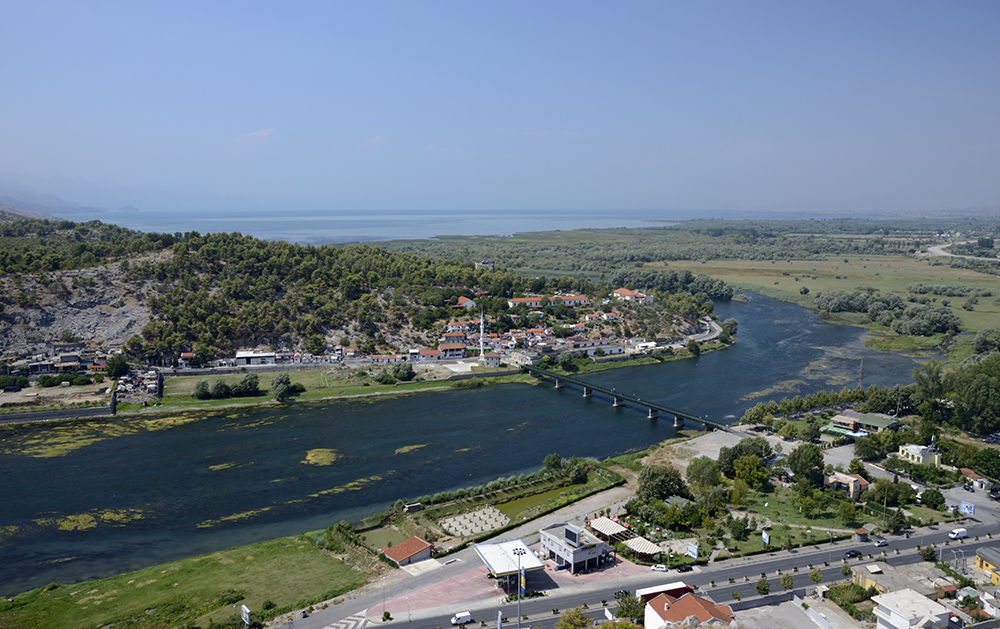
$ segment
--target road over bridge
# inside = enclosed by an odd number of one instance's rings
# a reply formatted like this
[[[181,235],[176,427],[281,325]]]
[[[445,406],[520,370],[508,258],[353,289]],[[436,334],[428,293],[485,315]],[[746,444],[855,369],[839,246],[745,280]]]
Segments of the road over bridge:
[[[633,395],[621,392],[614,388],[609,388],[592,384],[575,377],[559,374],[532,366],[526,366],[525,369],[534,376],[553,380],[557,389],[569,384],[582,388],[584,397],[592,397],[595,392],[611,397],[613,407],[620,407],[631,404],[648,409],[648,418],[653,419],[658,418],[660,413],[674,416],[674,427],[682,427],[686,419],[712,428],[736,434],[730,427],[719,422],[702,417],[649,400],[645,400]]]

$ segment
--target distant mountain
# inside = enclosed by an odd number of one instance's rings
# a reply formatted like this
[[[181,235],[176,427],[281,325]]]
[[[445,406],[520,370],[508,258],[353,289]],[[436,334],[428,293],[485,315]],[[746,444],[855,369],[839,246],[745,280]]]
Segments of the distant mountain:
[[[131,205],[127,205],[118,209],[117,212],[126,213],[132,213],[139,212],[140,210]]]
[[[9,222],[25,218],[60,220],[59,218],[48,214],[0,203],[0,222]]]
[[[57,213],[61,214],[91,212],[106,212],[104,208],[89,207],[66,201],[54,195],[41,195],[0,187],[0,204],[11,206],[25,210]]]

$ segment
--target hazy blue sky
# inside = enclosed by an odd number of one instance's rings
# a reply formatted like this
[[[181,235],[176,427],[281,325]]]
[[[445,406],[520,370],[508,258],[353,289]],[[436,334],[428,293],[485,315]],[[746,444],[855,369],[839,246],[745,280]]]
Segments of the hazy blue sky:
[[[82,203],[161,209],[202,206],[295,208],[550,209],[928,209],[1000,206],[1000,2],[521,2],[60,2],[0,0],[0,184],[28,186]]]

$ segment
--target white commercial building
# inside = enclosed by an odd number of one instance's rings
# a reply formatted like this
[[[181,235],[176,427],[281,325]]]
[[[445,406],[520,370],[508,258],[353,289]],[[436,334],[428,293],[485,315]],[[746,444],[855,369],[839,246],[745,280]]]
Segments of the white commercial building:
[[[904,629],[933,627],[937,628],[945,626],[948,622],[949,612],[944,606],[923,596],[911,589],[903,589],[875,596],[871,600],[878,606],[872,611],[877,618],[877,629]]]

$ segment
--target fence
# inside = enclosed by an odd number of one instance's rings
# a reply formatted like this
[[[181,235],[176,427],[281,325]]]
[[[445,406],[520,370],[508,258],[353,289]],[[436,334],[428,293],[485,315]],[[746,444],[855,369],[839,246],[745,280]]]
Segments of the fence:
[[[735,601],[715,601],[719,604],[725,604],[729,605],[733,612],[764,606],[775,605],[785,602],[791,601],[796,598],[800,599],[807,595],[807,589],[803,588],[802,589],[792,590],[752,599]]]
[[[37,423],[82,418],[101,417],[114,415],[114,404],[104,406],[31,412],[0,415],[0,424],[4,425],[11,424]]]

